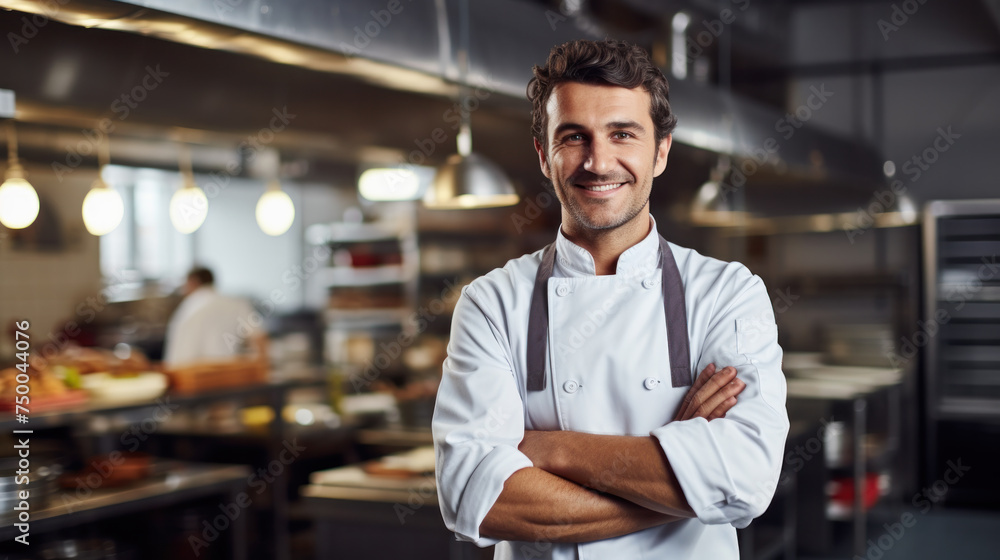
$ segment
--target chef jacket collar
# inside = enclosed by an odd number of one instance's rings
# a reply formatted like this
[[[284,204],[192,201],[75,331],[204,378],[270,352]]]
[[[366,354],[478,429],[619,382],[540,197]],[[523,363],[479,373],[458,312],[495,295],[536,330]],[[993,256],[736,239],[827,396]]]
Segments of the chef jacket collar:
[[[200,285],[191,292],[187,297],[203,298],[215,293],[214,287],[210,285]]]
[[[659,269],[659,237],[655,220],[650,214],[650,230],[646,237],[636,244],[628,248],[619,256],[616,267],[616,275],[624,275],[634,277],[640,277]],[[592,255],[585,249],[566,238],[560,226],[556,241],[556,254],[562,272],[568,277],[595,276],[596,267]]]

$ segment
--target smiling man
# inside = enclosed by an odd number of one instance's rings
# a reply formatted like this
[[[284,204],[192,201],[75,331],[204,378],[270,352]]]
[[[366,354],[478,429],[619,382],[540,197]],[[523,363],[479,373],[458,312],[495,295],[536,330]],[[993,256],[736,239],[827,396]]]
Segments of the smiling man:
[[[788,425],[774,314],[763,282],[738,263],[726,263],[670,243],[659,235],[648,205],[654,180],[666,167],[676,120],[670,109],[667,81],[642,49],[622,42],[575,41],[553,48],[545,67],[536,67],[527,94],[533,104],[534,143],[542,172],[550,179],[561,205],[562,223],[554,243],[470,283],[457,304],[433,421],[439,502],[446,525],[461,539],[485,546],[497,543],[496,558],[691,558],[738,559],[735,528],[744,527],[767,508],[777,483]]]

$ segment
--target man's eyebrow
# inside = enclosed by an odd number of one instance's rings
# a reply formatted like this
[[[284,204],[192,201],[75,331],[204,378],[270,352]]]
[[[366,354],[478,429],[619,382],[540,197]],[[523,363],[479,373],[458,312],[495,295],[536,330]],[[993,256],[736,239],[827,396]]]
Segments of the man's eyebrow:
[[[634,130],[643,135],[647,131],[639,122],[632,120],[625,120],[623,121],[614,121],[606,123],[603,127],[606,130],[619,130],[623,129]],[[579,123],[566,122],[558,125],[554,131],[554,135],[557,136],[565,132],[586,130],[586,127]]]
[[[582,130],[586,128],[583,125],[575,123],[563,123],[558,125],[554,131],[554,135],[557,136],[564,132]]]
[[[630,129],[635,130],[641,133],[645,133],[645,129],[639,122],[635,121],[616,121],[605,124],[605,129]]]

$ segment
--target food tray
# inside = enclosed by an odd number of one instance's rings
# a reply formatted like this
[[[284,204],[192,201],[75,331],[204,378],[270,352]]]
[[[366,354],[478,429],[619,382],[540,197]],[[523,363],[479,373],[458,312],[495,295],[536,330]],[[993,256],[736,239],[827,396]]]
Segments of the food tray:
[[[268,380],[268,371],[263,364],[246,360],[237,360],[222,362],[205,362],[163,372],[170,378],[170,384],[173,390],[179,393],[194,393],[225,388],[236,387],[263,383]]]

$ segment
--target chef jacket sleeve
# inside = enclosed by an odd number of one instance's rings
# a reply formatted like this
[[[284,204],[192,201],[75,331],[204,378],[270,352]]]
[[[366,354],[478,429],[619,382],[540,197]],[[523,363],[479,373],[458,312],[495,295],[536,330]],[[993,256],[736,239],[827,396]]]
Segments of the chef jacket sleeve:
[[[706,524],[729,524],[741,529],[765,511],[774,493],[780,473],[788,422],[785,406],[785,382],[781,367],[782,351],[777,342],[777,330],[770,301],[762,281],[745,270],[745,286],[710,323],[696,372],[711,364],[736,367],[738,378],[746,382],[746,387],[726,417],[709,422],[702,418],[672,422],[650,432],[659,442],[689,504],[699,519]]]
[[[515,471],[532,466],[531,460],[517,449],[524,434],[524,409],[502,333],[473,298],[474,288],[465,289],[455,308],[450,339],[432,422],[436,461],[436,476],[439,504],[446,525],[461,540],[470,541],[483,548],[500,541],[480,536],[479,527],[501,493],[505,482]]]

